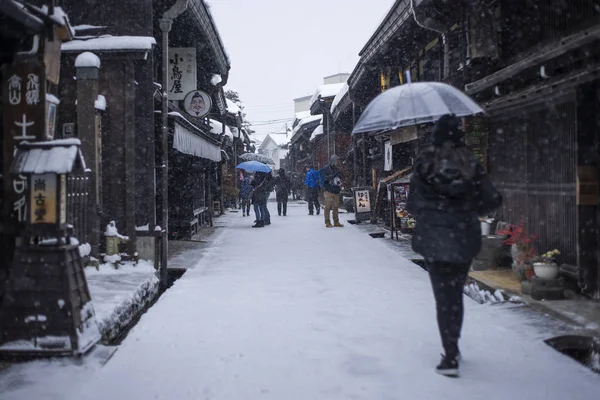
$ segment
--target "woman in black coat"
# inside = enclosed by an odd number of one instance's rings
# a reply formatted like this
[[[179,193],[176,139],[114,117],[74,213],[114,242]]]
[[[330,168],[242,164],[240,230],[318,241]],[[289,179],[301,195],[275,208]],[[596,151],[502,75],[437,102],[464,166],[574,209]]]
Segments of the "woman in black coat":
[[[423,150],[419,155],[413,168],[407,205],[408,211],[416,217],[417,221],[412,243],[413,249],[424,257],[431,281],[436,303],[438,325],[445,353],[436,371],[441,374],[449,376],[458,376],[458,364],[460,353],[458,345],[463,321],[463,289],[471,262],[481,249],[481,226],[478,217],[488,213],[501,205],[502,197],[492,184],[482,167],[472,153],[467,150],[462,142],[464,134],[459,127],[460,120],[452,115],[444,115],[436,124],[433,131],[433,145]]]

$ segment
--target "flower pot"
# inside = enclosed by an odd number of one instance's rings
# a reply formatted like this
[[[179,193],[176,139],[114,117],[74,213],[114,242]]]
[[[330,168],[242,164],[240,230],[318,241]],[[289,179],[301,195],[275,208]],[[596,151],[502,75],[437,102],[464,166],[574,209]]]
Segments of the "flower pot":
[[[557,264],[553,263],[549,264],[545,263],[534,263],[533,266],[536,276],[542,279],[556,279],[558,276],[559,269]]]

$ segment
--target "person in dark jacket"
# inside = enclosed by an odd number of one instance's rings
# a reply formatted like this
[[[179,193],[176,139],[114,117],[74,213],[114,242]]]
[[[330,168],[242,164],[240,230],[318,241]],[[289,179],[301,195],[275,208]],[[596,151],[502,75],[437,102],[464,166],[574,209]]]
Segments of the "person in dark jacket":
[[[278,172],[278,176],[274,180],[277,204],[278,213],[279,217],[280,215],[286,216],[287,212],[287,205],[290,192],[292,184],[290,180],[286,174],[284,169],[282,167]]]
[[[252,180],[248,177],[244,177],[241,182],[240,195],[239,193],[243,213],[243,217],[250,215],[250,195],[252,191],[252,183],[251,185]]]
[[[314,211],[316,208],[316,214],[319,215],[320,211],[319,194],[322,184],[322,180],[321,176],[318,171],[308,166],[306,168],[306,176],[304,184],[307,188],[307,195],[308,203],[309,215],[314,215]]]
[[[412,244],[413,250],[423,256],[428,270],[436,303],[437,318],[444,354],[441,362],[435,370],[440,374],[454,377],[458,376],[460,353],[458,344],[463,320],[463,289],[471,262],[481,249],[481,231],[479,218],[502,205],[502,198],[475,157],[462,143],[463,131],[459,128],[460,120],[453,115],[444,115],[437,121],[432,134],[433,145],[424,149],[418,157],[413,167],[406,209],[417,218]]]
[[[270,192],[268,189],[267,175],[271,175],[261,172],[256,172],[255,176],[252,182],[253,189],[251,197],[256,217],[256,222],[253,228],[261,228],[265,226],[267,218],[266,204]]]
[[[320,171],[324,183],[325,211],[325,223],[326,227],[343,227],[339,220],[339,210],[341,186],[341,174],[337,166],[340,158],[336,155],[332,155],[330,158],[330,163]],[[333,214],[333,219],[334,223],[332,226],[330,217],[331,211]]]

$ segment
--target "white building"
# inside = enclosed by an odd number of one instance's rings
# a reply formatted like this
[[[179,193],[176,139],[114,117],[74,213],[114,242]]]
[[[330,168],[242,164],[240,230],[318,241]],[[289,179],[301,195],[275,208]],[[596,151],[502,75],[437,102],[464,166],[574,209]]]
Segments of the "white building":
[[[281,166],[283,160],[287,156],[288,152],[287,146],[290,142],[290,138],[286,134],[286,132],[281,132],[279,133],[272,133],[267,135],[260,145],[258,153],[266,156],[272,159],[275,164],[275,170],[278,170]]]

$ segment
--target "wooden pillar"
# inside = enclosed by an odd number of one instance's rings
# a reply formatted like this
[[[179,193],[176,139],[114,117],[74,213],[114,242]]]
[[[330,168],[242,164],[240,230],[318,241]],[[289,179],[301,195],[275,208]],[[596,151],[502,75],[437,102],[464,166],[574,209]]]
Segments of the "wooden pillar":
[[[580,104],[577,110],[577,121],[586,121],[577,125],[577,246],[577,262],[579,269],[579,284],[583,292],[596,299],[600,299],[600,269],[598,243],[599,245],[598,215],[599,205],[598,186],[598,134],[600,119],[598,112],[597,96],[600,95],[600,89],[595,85],[591,84],[582,87],[579,98],[576,104]]]
[[[126,60],[124,67],[124,82],[125,108],[124,112],[125,124],[124,128],[125,134],[125,200],[126,232],[130,239],[127,243],[128,253],[132,256],[136,251],[136,220],[135,216],[136,204],[136,171],[135,167],[136,151],[135,134],[136,136],[135,121],[135,106],[136,96],[135,73],[135,68],[133,60]]]
[[[77,134],[81,142],[81,148],[87,168],[91,169],[90,191],[88,205],[88,230],[87,234],[92,256],[97,256],[100,243],[101,228],[98,212],[102,205],[101,196],[101,189],[102,178],[100,169],[101,157],[101,136],[96,119],[97,114],[95,103],[98,97],[100,60],[93,53],[83,53],[75,60],[77,83]]]

